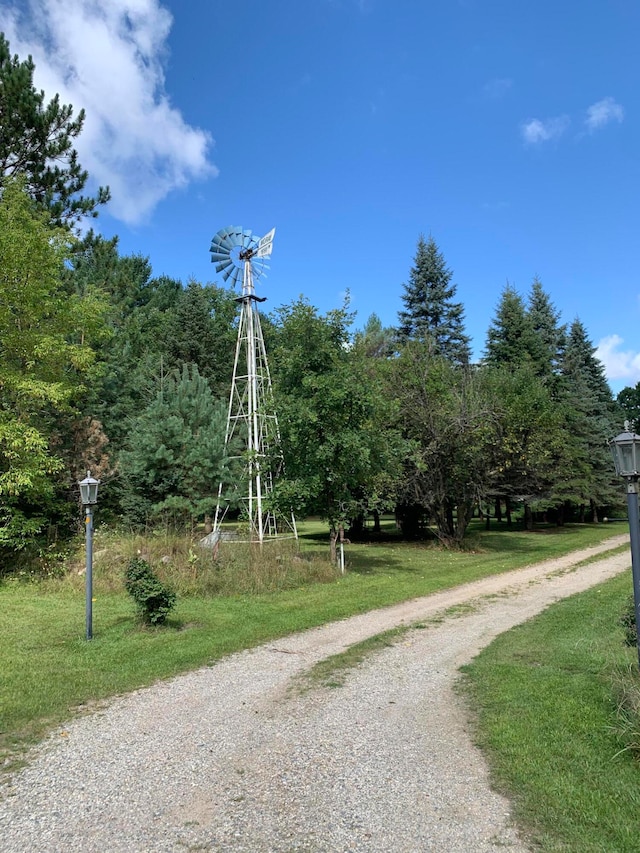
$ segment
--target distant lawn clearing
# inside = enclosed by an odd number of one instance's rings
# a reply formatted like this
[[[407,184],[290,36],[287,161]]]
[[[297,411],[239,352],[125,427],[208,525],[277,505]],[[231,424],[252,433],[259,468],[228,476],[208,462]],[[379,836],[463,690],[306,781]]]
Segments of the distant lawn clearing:
[[[541,851],[585,853],[635,853],[639,850],[640,762],[626,747],[619,730],[616,693],[620,683],[633,684],[638,691],[637,651],[624,645],[620,616],[631,589],[631,575],[625,573],[598,587],[555,604],[539,616],[499,637],[466,668],[463,683],[478,714],[477,740],[489,758],[494,786],[510,798],[517,823]]]
[[[85,603],[78,577],[43,583],[6,580],[0,585],[0,630],[3,641],[0,647],[0,757],[14,756],[21,747],[42,737],[47,730],[70,716],[77,707],[210,663],[227,654],[301,630],[503,572],[592,545],[626,530],[624,524],[571,526],[534,533],[477,530],[471,535],[475,551],[445,551],[428,544],[409,544],[396,541],[347,546],[347,574],[330,583],[319,583],[264,595],[181,596],[167,628],[143,630],[136,620],[133,602],[123,591],[100,588],[100,568],[95,564],[94,640],[84,640]],[[312,529],[307,539],[302,525],[301,554],[321,548]],[[98,532],[95,547],[101,547]]]

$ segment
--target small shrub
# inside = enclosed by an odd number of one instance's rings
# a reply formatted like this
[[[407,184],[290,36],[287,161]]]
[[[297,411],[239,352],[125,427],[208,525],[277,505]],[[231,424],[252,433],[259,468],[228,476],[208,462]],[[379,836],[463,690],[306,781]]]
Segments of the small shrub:
[[[627,601],[620,619],[620,622],[624,629],[625,633],[625,641],[628,646],[635,647],[637,644],[637,628],[635,614],[635,602],[632,594]]]
[[[147,561],[136,556],[129,561],[125,575],[125,588],[135,601],[141,618],[146,624],[155,625],[160,625],[165,622],[169,613],[176,603],[176,596],[175,592],[163,584],[156,575]]]

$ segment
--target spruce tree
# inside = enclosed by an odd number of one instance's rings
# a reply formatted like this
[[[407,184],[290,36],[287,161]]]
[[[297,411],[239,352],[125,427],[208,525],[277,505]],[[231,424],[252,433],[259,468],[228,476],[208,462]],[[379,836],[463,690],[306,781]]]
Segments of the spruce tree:
[[[484,358],[484,362],[489,365],[517,367],[535,361],[532,354],[536,351],[535,336],[531,319],[526,309],[523,299],[511,285],[507,283],[497,308],[495,317],[488,330]]]
[[[401,343],[414,339],[427,341],[431,346],[434,355],[441,356],[454,363],[467,364],[470,359],[469,339],[464,330],[464,309],[462,304],[454,301],[456,286],[451,284],[452,272],[447,266],[443,255],[432,237],[427,242],[421,234],[408,283],[403,285],[404,291],[402,298],[405,308],[398,314],[400,323],[398,334]]]
[[[616,431],[617,410],[600,361],[595,356],[596,349],[590,341],[586,329],[580,320],[576,319],[572,324],[567,337],[566,346],[560,365],[559,402],[564,412],[567,441],[564,457],[558,468],[553,497],[558,504],[570,502],[582,508],[590,505],[596,520],[598,507],[616,501],[615,479],[607,443]]]
[[[533,334],[531,356],[537,376],[546,377],[554,375],[557,371],[565,339],[566,327],[560,324],[560,314],[552,303],[549,296],[544,290],[537,276],[533,281],[529,295],[527,312]]]
[[[62,105],[57,94],[47,104],[44,91],[37,91],[33,84],[34,63],[30,56],[24,61],[11,55],[9,43],[4,34],[0,32],[0,176],[25,178],[27,191],[40,205],[48,210],[53,224],[70,226],[85,216],[97,216],[96,206],[109,200],[109,188],[99,188],[96,198],[81,195],[89,175],[81,168],[73,143],[82,130],[85,114],[82,109],[74,119],[72,105]]]

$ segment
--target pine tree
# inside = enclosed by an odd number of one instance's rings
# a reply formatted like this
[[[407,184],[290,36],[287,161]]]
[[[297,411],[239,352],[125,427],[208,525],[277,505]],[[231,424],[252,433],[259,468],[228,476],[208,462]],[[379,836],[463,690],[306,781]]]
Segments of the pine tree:
[[[82,109],[74,120],[72,105],[62,105],[57,94],[46,104],[44,91],[37,92],[33,84],[34,64],[31,57],[22,62],[17,55],[11,56],[8,39],[0,32],[0,176],[10,177],[21,176],[25,179],[28,192],[38,203],[49,211],[53,224],[70,226],[85,216],[97,216],[96,206],[109,201],[109,189],[100,187],[95,198],[81,195],[89,175],[81,168],[73,142],[82,131],[85,115]]]
[[[470,359],[469,337],[464,333],[464,309],[462,304],[454,301],[456,286],[451,284],[452,272],[446,265],[444,258],[432,236],[426,242],[422,234],[418,241],[416,253],[408,284],[404,284],[404,293],[402,297],[405,309],[399,312],[400,325],[398,331],[399,341],[404,342],[413,339],[421,339],[430,343],[434,355],[439,355],[454,363],[467,364]]]
[[[218,486],[224,475],[227,450],[225,446],[226,408],[224,401],[215,400],[207,383],[195,365],[183,365],[181,373],[176,372],[160,380],[155,397],[133,422],[126,450],[120,454],[120,467],[124,489],[121,501],[127,515],[140,523],[163,516],[175,521],[191,520],[210,512],[215,508]]]
[[[395,345],[395,330],[390,327],[383,327],[382,323],[377,314],[372,313],[367,320],[364,329],[356,333],[354,340],[354,344],[362,349],[365,355],[370,358],[388,358],[393,354]]]

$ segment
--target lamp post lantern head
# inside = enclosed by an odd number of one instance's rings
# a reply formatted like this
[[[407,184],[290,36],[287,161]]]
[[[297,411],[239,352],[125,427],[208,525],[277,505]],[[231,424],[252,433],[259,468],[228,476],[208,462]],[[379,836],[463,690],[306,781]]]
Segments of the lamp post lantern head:
[[[84,507],[97,504],[97,497],[99,481],[91,477],[91,472],[87,470],[87,477],[78,483],[81,495],[81,501]]]
[[[640,477],[640,436],[631,430],[628,422],[625,422],[625,431],[618,435],[609,442],[612,452],[615,468],[618,475],[628,479],[636,479]]]

